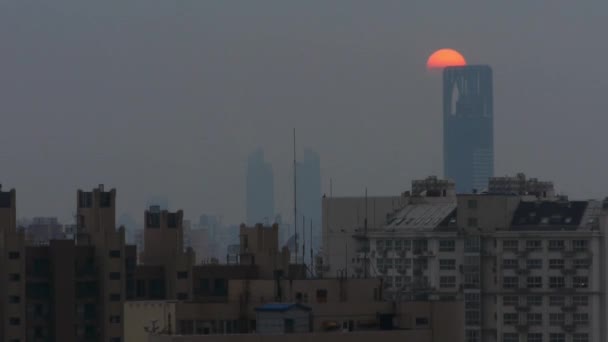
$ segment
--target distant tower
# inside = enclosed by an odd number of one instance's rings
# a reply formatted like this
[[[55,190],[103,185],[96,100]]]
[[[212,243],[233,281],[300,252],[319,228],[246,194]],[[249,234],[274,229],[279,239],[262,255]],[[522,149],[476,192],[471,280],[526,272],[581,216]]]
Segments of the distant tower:
[[[321,241],[321,181],[320,158],[318,153],[311,149],[305,149],[303,155],[302,161],[297,163],[297,198],[299,222],[301,222],[303,215],[306,220],[306,225],[305,229],[307,233],[311,222],[313,227],[313,237],[312,246],[316,251],[320,247]]]
[[[275,215],[274,210],[274,183],[272,165],[264,160],[264,153],[262,149],[258,149],[249,156],[248,160],[246,180],[246,191],[247,223],[252,226],[258,223],[269,224],[273,220]]]
[[[444,175],[455,182],[457,193],[468,193],[474,189],[481,190],[487,188],[489,178],[494,176],[493,121],[493,100],[492,71],[490,67],[485,65],[475,65],[471,66],[448,67],[443,70],[443,104],[444,126]]]

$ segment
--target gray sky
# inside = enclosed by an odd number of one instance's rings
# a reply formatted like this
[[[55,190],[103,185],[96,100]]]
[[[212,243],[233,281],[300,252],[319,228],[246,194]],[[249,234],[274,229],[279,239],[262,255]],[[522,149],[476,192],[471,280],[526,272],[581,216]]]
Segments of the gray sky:
[[[297,127],[300,145],[315,148],[321,155],[324,191],[328,191],[329,176],[334,179],[334,195],[360,195],[367,184],[370,195],[395,194],[409,187],[410,179],[442,173],[440,78],[425,71],[426,57],[437,48],[450,47],[461,51],[470,63],[488,63],[494,68],[496,174],[521,172],[555,181],[560,190],[574,197],[604,197],[607,184],[604,133],[608,123],[605,100],[608,83],[606,32],[608,3],[596,1],[574,2],[567,0],[537,1],[246,1],[154,0],[106,1],[56,0],[50,1],[0,0],[0,183],[18,190],[18,216],[56,215],[66,220],[74,210],[76,188],[89,189],[101,182],[118,189],[118,213],[129,212],[140,220],[147,196],[167,193],[172,209],[183,208],[189,218],[205,212],[222,214],[228,222],[240,222],[244,217],[246,156],[257,146],[263,147],[274,168],[277,209],[289,213],[291,205],[291,127]]]

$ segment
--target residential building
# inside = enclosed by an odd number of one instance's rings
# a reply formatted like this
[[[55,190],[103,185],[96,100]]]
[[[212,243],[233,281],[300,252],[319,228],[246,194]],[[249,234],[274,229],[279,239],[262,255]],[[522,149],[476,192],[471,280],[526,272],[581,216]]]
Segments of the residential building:
[[[607,253],[608,243],[607,225],[608,201],[573,201],[563,197],[547,196],[544,191],[523,191],[524,196],[514,192],[500,193],[466,194],[450,196],[448,191],[416,191],[418,195],[405,193],[403,207],[389,216],[384,224],[351,233],[348,244],[358,251],[357,255],[348,254],[349,260],[356,267],[354,276],[380,277],[384,280],[383,293],[386,299],[398,301],[421,300],[464,300],[465,341],[574,341],[597,342],[606,340],[606,321],[608,304],[605,297],[607,273],[603,256]]]
[[[312,247],[314,251],[318,251],[321,244],[321,195],[321,182],[320,159],[319,154],[313,150],[308,148],[303,150],[303,157],[301,161],[297,162],[296,176],[297,210],[297,226],[300,227],[298,234],[304,228],[308,240],[310,230],[312,227]],[[302,247],[303,237],[299,236],[299,245]],[[304,227],[300,226],[303,222]]]
[[[443,70],[443,125],[444,133],[443,137],[444,149],[444,177],[450,179],[456,183],[456,189],[458,193],[469,193],[474,190],[481,191],[487,186],[489,178],[494,176],[493,110],[492,69],[485,65],[471,65],[469,66],[460,66],[448,67]]]
[[[554,188],[553,182],[544,181],[540,181],[536,178],[531,178],[527,179],[524,173],[519,173],[514,177],[507,176],[503,177],[491,177],[489,181],[488,192],[491,193],[514,194],[523,195],[529,195],[541,198],[550,198],[556,195]]]
[[[27,244],[31,245],[40,244],[47,244],[51,240],[65,239],[66,236],[63,225],[61,225],[56,217],[34,217],[25,229]]]

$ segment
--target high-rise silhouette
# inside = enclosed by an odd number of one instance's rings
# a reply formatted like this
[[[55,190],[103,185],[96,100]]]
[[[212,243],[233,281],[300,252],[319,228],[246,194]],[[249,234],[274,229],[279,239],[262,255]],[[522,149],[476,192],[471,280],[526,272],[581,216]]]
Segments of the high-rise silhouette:
[[[249,156],[248,160],[246,182],[246,190],[247,224],[254,225],[258,223],[268,223],[274,219],[274,185],[272,165],[264,160],[264,153],[262,149],[258,149]]]
[[[493,127],[493,104],[492,71],[490,67],[485,65],[473,65],[475,66],[452,67],[445,68],[443,72],[443,104],[444,126],[444,176],[456,182],[456,191],[463,193],[470,192],[474,189],[481,190],[487,187],[489,178],[493,176],[494,170]]]

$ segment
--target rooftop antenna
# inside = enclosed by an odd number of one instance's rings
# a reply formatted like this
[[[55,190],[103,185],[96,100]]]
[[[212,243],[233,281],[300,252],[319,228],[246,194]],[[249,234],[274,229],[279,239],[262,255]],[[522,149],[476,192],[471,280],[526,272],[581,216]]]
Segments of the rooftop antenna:
[[[364,278],[368,278],[368,249],[369,241],[367,236],[368,226],[368,219],[367,215],[368,215],[367,186],[365,189],[365,205],[364,226],[364,240],[366,245],[364,251],[365,251],[364,258],[365,262],[364,269],[365,275],[364,273]]]
[[[305,217],[303,214],[302,234],[303,243],[302,246],[302,264],[305,264]]]
[[[310,268],[311,276],[314,277],[314,272],[313,274],[314,266],[313,256],[312,233],[312,220],[310,220]]]
[[[298,248],[297,229],[297,181],[296,183],[297,177],[296,150],[296,130],[294,126],[293,131],[293,191],[294,217],[293,222],[294,220],[294,235],[295,249],[296,265],[297,263]]]

